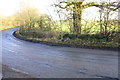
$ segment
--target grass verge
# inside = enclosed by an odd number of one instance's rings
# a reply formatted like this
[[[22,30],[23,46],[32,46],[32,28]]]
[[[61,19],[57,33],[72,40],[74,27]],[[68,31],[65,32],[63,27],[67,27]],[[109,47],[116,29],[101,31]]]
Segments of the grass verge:
[[[16,26],[12,26],[2,27],[1,25],[0,30],[0,31],[8,29],[18,27]]]
[[[119,49],[119,43],[114,43],[114,44],[111,42],[106,43],[102,42],[95,42],[80,40],[82,41],[78,40],[80,41],[75,40],[77,41],[73,40],[68,40],[64,41],[48,38],[49,39],[42,38],[38,38],[28,37],[24,35],[19,34],[19,30],[17,31],[15,31],[13,35],[18,38],[22,40],[24,40],[32,42],[40,43],[49,45],[54,46],[70,47],[84,48],[95,49],[109,50],[113,50],[118,51]]]

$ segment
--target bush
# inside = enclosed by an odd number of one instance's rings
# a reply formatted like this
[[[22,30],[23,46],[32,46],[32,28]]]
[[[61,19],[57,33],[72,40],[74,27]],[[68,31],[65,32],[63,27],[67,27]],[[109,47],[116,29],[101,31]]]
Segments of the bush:
[[[90,36],[92,37],[90,38],[101,39],[103,39],[107,37],[104,35],[99,34],[95,34]]]
[[[120,33],[113,33],[112,35],[111,33],[110,40],[114,42],[119,42],[120,44]]]
[[[66,38],[71,39],[76,39],[77,37],[77,35],[75,34],[69,34],[67,33],[63,35],[63,39],[68,39]]]
[[[54,38],[58,39],[59,37],[59,33],[53,31],[49,31],[44,33],[46,39],[47,38]]]
[[[42,29],[40,28],[34,28],[28,29],[30,28],[26,29],[28,28],[20,30],[19,29],[19,34],[23,36],[34,38],[50,38],[59,39],[61,34],[59,33],[61,32],[56,32],[51,30],[47,28]]]
[[[23,32],[19,31],[20,35],[26,36],[26,37],[39,38],[43,38],[44,37],[44,33],[42,32],[29,31],[21,31]]]
[[[77,38],[80,39],[86,39],[86,41],[89,37],[90,39],[90,35],[77,35]]]
[[[87,34],[81,34],[83,35],[79,34],[71,34],[67,33],[65,34],[64,34],[62,38],[64,39],[62,40],[69,39],[73,39],[71,40],[77,39],[86,40],[95,41],[93,40],[102,41],[106,41],[106,38],[109,38],[107,36],[99,34],[95,34],[91,35]]]

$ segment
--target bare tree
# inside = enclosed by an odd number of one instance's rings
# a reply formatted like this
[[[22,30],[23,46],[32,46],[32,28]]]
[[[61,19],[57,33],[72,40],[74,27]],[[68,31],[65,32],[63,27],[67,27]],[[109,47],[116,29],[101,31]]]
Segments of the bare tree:
[[[89,7],[94,6],[100,8],[106,8],[113,11],[118,10],[116,9],[120,8],[120,5],[116,4],[118,2],[113,2],[108,5],[109,4],[101,4],[103,5],[99,4],[95,3],[95,2],[84,4],[82,3],[87,0],[81,0],[81,2],[75,1],[67,2],[69,1],[65,2],[67,1],[61,1],[57,4],[55,4],[55,6],[60,8],[65,9],[70,6],[74,6],[72,7],[73,15],[73,21],[74,29],[74,33],[79,34],[81,34],[81,30],[82,24],[81,26],[82,13],[83,9],[85,9]],[[63,5],[62,4],[66,4],[63,8]]]
[[[29,28],[35,27],[34,26],[34,25],[36,21],[36,20],[39,16],[39,13],[37,8],[30,6],[27,6],[20,8],[19,12],[17,14],[18,20],[20,23],[20,25],[23,25]]]

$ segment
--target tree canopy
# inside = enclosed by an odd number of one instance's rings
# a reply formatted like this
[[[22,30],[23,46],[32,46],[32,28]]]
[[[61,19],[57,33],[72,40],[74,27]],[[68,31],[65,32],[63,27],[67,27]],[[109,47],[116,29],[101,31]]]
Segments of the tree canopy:
[[[100,8],[101,9],[105,8],[110,10],[115,11],[120,8],[120,4],[119,6],[120,2],[112,2],[108,3],[106,2],[102,2],[101,4],[94,2],[92,2],[84,4],[83,5],[84,1],[88,1],[86,0],[81,0],[80,2],[78,1],[61,1],[57,4],[55,4],[55,7],[58,7],[62,9],[66,9],[71,6],[74,6],[72,7],[73,15],[73,21],[74,29],[74,33],[81,34],[81,27],[82,27],[81,23],[82,11],[87,8],[90,7],[94,6]],[[62,5],[65,4],[65,6]]]

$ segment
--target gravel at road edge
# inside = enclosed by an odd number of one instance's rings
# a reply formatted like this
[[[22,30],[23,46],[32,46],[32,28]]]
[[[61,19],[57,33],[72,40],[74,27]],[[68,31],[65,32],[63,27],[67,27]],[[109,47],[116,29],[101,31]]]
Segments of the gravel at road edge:
[[[2,65],[2,78],[32,78],[30,75],[16,71],[5,65]]]

